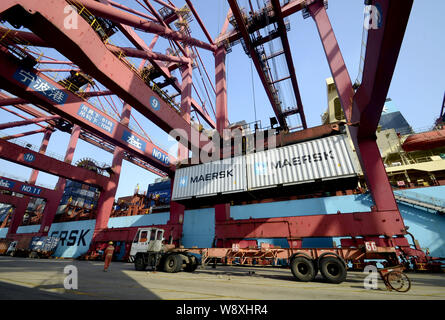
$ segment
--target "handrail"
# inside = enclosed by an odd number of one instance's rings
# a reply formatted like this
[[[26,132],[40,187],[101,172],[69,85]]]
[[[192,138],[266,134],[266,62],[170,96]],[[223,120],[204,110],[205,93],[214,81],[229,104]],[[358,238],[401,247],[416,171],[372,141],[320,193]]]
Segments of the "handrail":
[[[420,203],[424,203],[432,205],[439,207],[442,207],[445,211],[445,199],[443,200],[439,198],[434,197],[425,195],[415,192],[409,191],[411,192],[404,192],[400,190],[396,190],[395,189],[394,194],[401,198],[403,198],[416,201]]]

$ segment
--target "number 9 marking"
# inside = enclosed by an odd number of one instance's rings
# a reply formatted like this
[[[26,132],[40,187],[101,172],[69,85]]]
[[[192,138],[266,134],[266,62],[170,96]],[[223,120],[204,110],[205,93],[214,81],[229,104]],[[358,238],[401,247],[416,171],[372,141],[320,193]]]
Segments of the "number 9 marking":
[[[158,99],[152,96],[151,98],[150,96],[150,104],[153,109],[157,111],[159,110],[161,105]]]

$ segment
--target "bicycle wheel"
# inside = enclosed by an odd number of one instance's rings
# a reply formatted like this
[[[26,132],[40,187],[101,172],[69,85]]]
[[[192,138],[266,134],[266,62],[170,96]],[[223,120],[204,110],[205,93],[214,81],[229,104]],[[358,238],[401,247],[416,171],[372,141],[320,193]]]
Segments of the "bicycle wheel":
[[[402,272],[398,271],[392,271],[385,275],[386,283],[394,290],[400,292],[406,292],[410,289],[411,285],[410,279],[407,276],[407,275]]]

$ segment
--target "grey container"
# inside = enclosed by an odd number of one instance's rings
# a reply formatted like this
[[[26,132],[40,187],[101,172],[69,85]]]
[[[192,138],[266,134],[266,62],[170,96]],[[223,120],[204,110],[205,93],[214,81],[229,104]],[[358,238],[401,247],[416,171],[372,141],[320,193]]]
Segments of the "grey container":
[[[245,156],[230,158],[184,168],[176,169],[172,195],[172,201],[178,200],[210,196],[220,193],[225,194],[247,191],[246,169]]]
[[[348,147],[345,135],[337,135],[279,148],[272,149],[252,154],[246,156],[248,184],[248,189],[252,190],[268,188],[283,184],[283,186],[342,178],[353,177],[357,174],[350,156],[350,150]]]

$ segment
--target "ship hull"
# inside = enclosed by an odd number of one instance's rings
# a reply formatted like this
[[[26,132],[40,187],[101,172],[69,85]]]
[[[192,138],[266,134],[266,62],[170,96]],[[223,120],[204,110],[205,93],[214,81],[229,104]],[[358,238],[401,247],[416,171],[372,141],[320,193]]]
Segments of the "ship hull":
[[[231,206],[231,217],[235,220],[254,218],[267,218],[327,214],[336,214],[340,207],[343,212],[367,212],[374,203],[369,194],[362,194],[282,201]],[[419,242],[423,249],[428,249],[432,256],[445,257],[445,215],[436,213],[420,206],[399,202],[399,208],[406,226],[409,226],[409,230]],[[65,258],[76,258],[87,252],[92,240],[95,224],[95,219],[70,222],[54,223],[49,231],[49,235],[59,236],[61,239],[54,256]],[[186,247],[212,247],[215,235],[215,221],[214,208],[186,210],[184,216],[182,244]],[[155,225],[165,225],[169,219],[169,212],[162,213],[110,218],[108,228],[125,228]],[[396,191],[397,194],[424,199],[433,199],[445,204],[445,186],[421,188],[400,190]],[[334,242],[339,246],[341,238],[305,238],[303,242],[303,247],[332,247]],[[271,239],[244,239],[248,244],[264,242],[281,247],[288,247],[287,241],[284,237]],[[20,226],[17,233],[30,233],[39,231],[40,225]],[[3,227],[0,231],[0,238],[5,238],[8,229]],[[125,256],[125,252],[121,251],[119,257]],[[120,247],[125,248],[123,244],[119,242]]]

